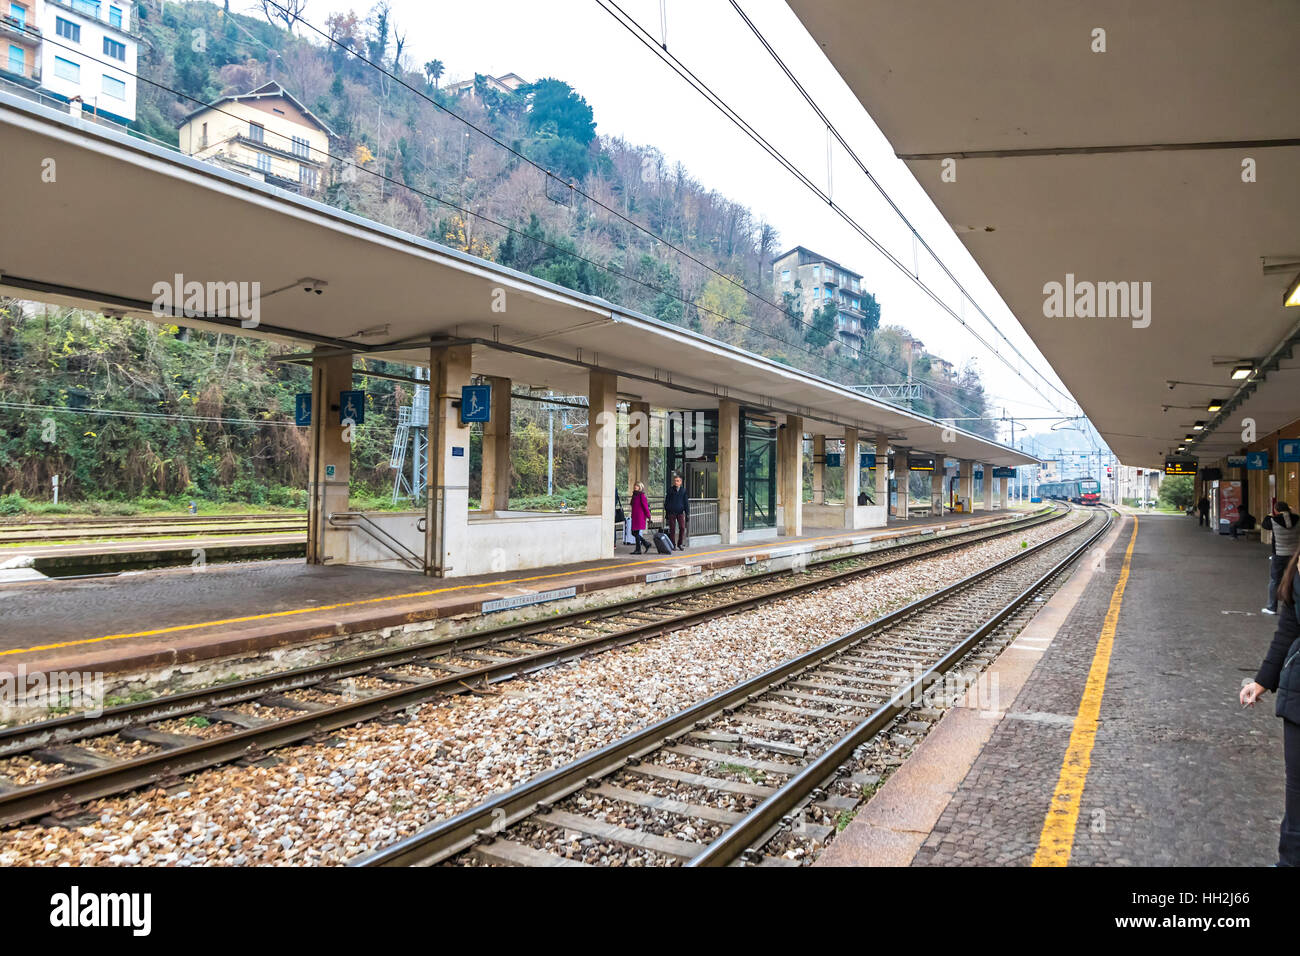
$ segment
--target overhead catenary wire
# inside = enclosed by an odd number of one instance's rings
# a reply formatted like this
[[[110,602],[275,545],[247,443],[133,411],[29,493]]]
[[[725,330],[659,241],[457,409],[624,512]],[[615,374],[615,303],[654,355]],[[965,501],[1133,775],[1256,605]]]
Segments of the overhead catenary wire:
[[[1002,362],[1030,388],[1059,412],[1059,408],[1024,376],[1022,372],[980,334],[919,277],[919,270],[907,266],[842,207],[834,201],[827,189],[823,189],[756,130],[706,83],[664,47],[656,43],[635,18],[626,13],[614,0],[596,0],[597,4],[709,101],[731,121],[824,202],[874,248]],[[732,4],[816,112],[831,137],[840,144],[886,200],[911,232],[914,244],[919,242],[961,293],[1017,355],[1054,391],[1072,404],[1073,398],[1054,384],[1010,342],[928,244],[902,212],[769,44],[736,3],[732,0]]]
[[[749,288],[735,278],[709,265],[686,250],[595,197],[575,183],[565,182],[544,166],[445,105],[355,49],[315,26],[311,21],[299,16],[296,20],[317,35],[416,95],[440,111],[452,117],[514,157],[538,170],[545,176],[556,180],[585,201],[599,208],[720,279],[734,286],[755,299],[769,306],[788,319],[816,332],[815,326],[775,301]],[[792,344],[768,331],[755,327],[650,283],[637,279],[605,265],[561,250],[596,267],[654,290],[721,319],[828,362],[851,373],[854,369],[801,346]],[[861,349],[845,344],[847,349],[864,359],[901,375],[904,371]],[[475,213],[467,213],[504,228],[509,227]],[[947,399],[969,411],[955,396],[948,395]],[[286,10],[277,0],[266,0],[273,7]],[[415,190],[403,183],[394,183],[399,186]],[[791,171],[802,176],[791,164]]]

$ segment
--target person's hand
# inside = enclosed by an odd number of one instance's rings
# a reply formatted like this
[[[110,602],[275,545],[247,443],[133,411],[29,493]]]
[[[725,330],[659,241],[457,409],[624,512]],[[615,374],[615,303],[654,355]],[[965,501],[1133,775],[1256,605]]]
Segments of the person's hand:
[[[1259,697],[1266,692],[1266,688],[1253,680],[1243,685],[1239,695],[1240,704],[1244,707],[1253,706]]]

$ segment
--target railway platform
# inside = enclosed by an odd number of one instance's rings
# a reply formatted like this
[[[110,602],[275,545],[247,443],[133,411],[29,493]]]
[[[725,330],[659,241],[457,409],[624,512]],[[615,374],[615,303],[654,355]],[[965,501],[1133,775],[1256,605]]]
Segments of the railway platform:
[[[1268,585],[1267,547],[1207,532],[1185,517],[1129,515],[1103,542],[1105,560],[1083,564],[988,671],[978,705],[953,707],[817,861],[820,866],[888,865],[1259,866],[1274,863],[1284,796],[1281,728],[1270,694],[1253,709],[1243,710],[1236,700],[1242,681],[1253,676],[1274,632],[1275,618],[1261,614]]]
[[[472,630],[479,619],[493,624],[677,589],[720,576],[743,574],[751,566],[775,568],[862,552],[931,535],[951,534],[976,525],[1017,520],[1032,512],[1010,509],[928,518],[890,519],[890,527],[871,531],[814,530],[808,534],[739,546],[704,546],[669,555],[633,554],[633,548],[620,545],[613,559],[445,580],[408,573],[354,566],[319,566],[291,560],[178,568],[109,577],[0,583],[0,673],[65,671],[114,673],[137,672],[273,654],[286,648],[329,645],[339,652],[365,641],[399,639],[404,630],[424,638],[452,631]]]

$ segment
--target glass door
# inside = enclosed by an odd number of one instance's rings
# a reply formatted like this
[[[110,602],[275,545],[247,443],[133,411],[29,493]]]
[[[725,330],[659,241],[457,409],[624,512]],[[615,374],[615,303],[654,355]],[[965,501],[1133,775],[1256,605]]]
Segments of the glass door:
[[[752,416],[742,411],[740,425],[741,444],[739,486],[742,505],[741,512],[741,531],[776,527],[776,447],[777,423],[774,419]]]

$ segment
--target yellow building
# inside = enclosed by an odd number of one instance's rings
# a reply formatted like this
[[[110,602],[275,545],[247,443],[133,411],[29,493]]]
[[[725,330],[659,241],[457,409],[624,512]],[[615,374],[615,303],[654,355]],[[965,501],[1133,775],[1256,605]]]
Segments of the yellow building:
[[[188,115],[179,128],[179,144],[182,151],[198,158],[211,161],[279,187],[312,196],[327,184],[329,165],[329,139],[333,131],[300,102],[276,83],[269,83],[249,93],[225,97]]]

